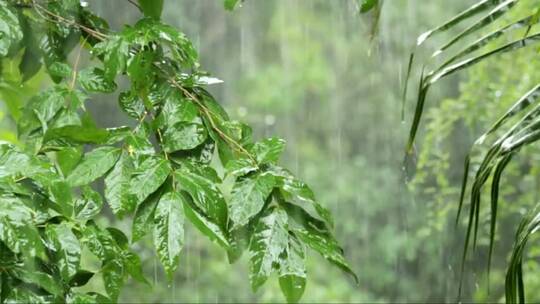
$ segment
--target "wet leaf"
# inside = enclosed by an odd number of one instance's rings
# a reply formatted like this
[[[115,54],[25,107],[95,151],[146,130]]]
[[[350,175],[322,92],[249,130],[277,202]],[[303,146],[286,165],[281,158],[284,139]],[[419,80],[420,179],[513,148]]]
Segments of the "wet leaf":
[[[79,186],[88,184],[92,182],[96,179],[104,175],[117,161],[121,153],[120,149],[113,147],[104,146],[95,149],[85,154],[81,161],[69,175],[66,180],[72,186]]]
[[[124,150],[121,154],[119,159],[104,180],[105,184],[105,197],[111,208],[114,213],[121,215],[127,212],[132,212],[135,208],[137,202],[130,197],[131,191],[130,183],[132,174],[134,170],[134,166],[132,158]]]
[[[146,159],[134,170],[129,185],[131,194],[137,205],[142,202],[151,194],[159,188],[165,181],[171,172],[171,168],[169,163],[165,158],[154,156]]]
[[[48,236],[55,245],[55,256],[62,276],[64,280],[69,281],[73,275],[75,275],[78,271],[81,259],[81,247],[78,239],[74,234],[69,226],[65,223],[61,223],[60,225],[48,226],[46,232]]]
[[[174,272],[178,266],[181,252],[184,242],[184,221],[183,200],[181,194],[174,192],[167,192],[161,196],[155,210],[154,217],[154,243],[160,260],[165,269],[169,282],[173,279]]]
[[[255,291],[264,284],[272,272],[274,263],[279,263],[279,257],[288,244],[287,215],[282,209],[269,209],[258,221],[255,227],[250,244],[249,250],[250,256],[250,280],[252,288]]]
[[[275,185],[274,177],[270,174],[266,173],[252,175],[238,180],[233,187],[229,204],[229,211],[230,217],[236,226],[242,226],[247,224],[249,220],[259,213],[262,209],[268,196],[270,195]]]

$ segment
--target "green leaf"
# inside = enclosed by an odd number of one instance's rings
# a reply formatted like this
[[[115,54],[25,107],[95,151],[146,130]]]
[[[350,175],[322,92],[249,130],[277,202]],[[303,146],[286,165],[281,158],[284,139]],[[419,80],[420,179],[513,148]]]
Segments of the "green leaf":
[[[139,5],[141,10],[147,18],[148,17],[154,18],[159,20],[163,9],[163,0],[138,0]]]
[[[131,194],[137,205],[142,202],[151,194],[155,191],[164,183],[171,171],[170,163],[166,159],[156,156],[146,158],[134,171],[130,182]]]
[[[154,224],[154,212],[161,195],[160,191],[157,191],[152,194],[140,204],[138,206],[133,220],[132,229],[132,242],[136,242],[146,235],[150,231],[152,231]]]
[[[51,294],[57,296],[61,296],[63,292],[62,288],[54,278],[49,274],[34,270],[29,270],[21,268],[17,268],[14,272],[16,277],[22,281],[26,283],[32,284],[36,285],[45,290]]]
[[[71,216],[73,212],[73,198],[71,188],[67,182],[63,180],[56,180],[48,181],[49,185],[48,186],[49,198],[59,206],[62,214],[67,217]]]
[[[171,126],[177,123],[182,122],[189,122],[200,123],[199,110],[197,106],[191,101],[185,98],[177,91],[173,91],[166,95],[166,99],[164,104],[162,108],[162,112],[157,119],[162,121],[162,127]]]
[[[32,166],[32,162],[31,157],[19,151],[13,145],[7,144],[0,144],[0,177],[2,178],[7,177],[11,178],[26,171]]]
[[[275,138],[269,138],[262,141],[255,143],[254,145],[250,150],[251,153],[255,155],[257,161],[262,164],[267,163],[276,163],[279,159],[280,156],[283,151],[285,146],[285,142],[283,139]]]
[[[226,229],[228,220],[227,217],[227,206],[224,198],[221,192],[213,181],[202,175],[193,171],[183,169],[175,172],[175,177],[179,188],[187,192],[192,198],[195,204],[206,216],[220,227],[224,232]]]
[[[378,5],[379,0],[359,0],[361,1],[360,10],[361,13],[364,13],[369,11]]]
[[[154,219],[154,243],[160,260],[163,265],[169,281],[172,281],[174,273],[179,263],[180,253],[184,243],[184,222],[183,199],[179,193],[173,192],[166,192],[160,199],[155,210]]]
[[[101,294],[93,292],[89,292],[85,294],[81,293],[73,292],[67,296],[66,301],[67,303],[72,304],[108,304],[113,302],[112,300]]]
[[[121,259],[121,250],[111,235],[107,230],[103,230],[96,226],[96,225],[93,221],[89,221],[86,226],[82,229],[82,233],[83,237],[81,240],[88,248],[92,253],[102,261],[110,259]]]
[[[64,78],[69,77],[71,76],[73,72],[71,67],[66,63],[62,62],[55,62],[50,65],[49,64],[48,70],[49,74],[60,77]]]
[[[138,255],[137,255],[129,251],[124,254],[125,261],[124,265],[128,273],[136,280],[142,283],[149,284],[149,283],[144,276],[144,273],[143,273],[141,260]]]
[[[106,291],[109,296],[113,302],[116,302],[120,293],[120,291],[123,286],[125,282],[126,275],[125,271],[124,266],[121,260],[108,260],[104,265],[102,269],[103,273],[103,279]]]
[[[235,7],[240,1],[241,0],[224,0],[224,5],[227,10],[233,10]]]
[[[68,125],[57,128],[48,129],[44,137],[44,143],[49,142],[47,141],[58,139],[65,140],[69,142],[77,143],[100,144],[106,143],[109,138],[109,132],[108,130],[95,127],[74,125]]]
[[[16,253],[23,253],[32,256],[43,256],[43,245],[39,234],[34,228],[33,223],[32,210],[27,207],[18,199],[11,197],[0,197],[0,240],[12,251]]]
[[[74,287],[78,287],[86,285],[90,279],[94,276],[95,273],[90,271],[83,270],[79,270],[71,279],[69,282],[69,286]]]
[[[228,161],[225,167],[225,168],[228,175],[236,176],[240,176],[245,175],[258,169],[258,165],[257,167],[252,160],[246,157],[241,157]]]
[[[69,281],[73,275],[75,275],[78,271],[81,259],[81,247],[79,241],[70,228],[67,223],[64,222],[57,225],[51,225],[47,226],[46,233],[49,238],[54,244],[54,249],[57,264],[64,280]]]
[[[85,186],[82,191],[82,198],[76,200],[74,208],[75,216],[77,219],[85,221],[90,219],[99,214],[103,205],[103,201],[100,194],[89,187]]]
[[[117,86],[113,81],[106,78],[103,70],[96,68],[88,68],[80,71],[78,75],[78,80],[81,85],[86,91],[93,92],[111,93],[115,91]]]
[[[19,42],[23,37],[23,35],[17,16],[11,11],[6,2],[1,2],[0,5],[0,56],[6,56],[13,45]]]
[[[39,295],[27,289],[21,288],[13,288],[9,290],[9,296],[5,299],[5,303],[52,303],[54,299],[50,296],[43,295]]]
[[[275,185],[275,177],[268,173],[260,173],[237,180],[237,181],[233,187],[229,204],[229,211],[230,217],[236,226],[242,226],[247,224],[249,220],[259,213],[262,209],[268,196],[270,195]]]
[[[183,195],[184,199],[184,212],[187,219],[201,232],[208,237],[211,241],[215,241],[221,246],[227,250],[230,246],[227,236],[223,229],[216,223],[211,220],[208,216],[197,207],[189,195]]]
[[[37,35],[36,30],[29,21],[25,18],[20,18],[20,23],[23,34],[23,38],[21,44],[24,48],[24,52],[21,60],[19,64],[19,71],[22,76],[22,82],[25,82],[30,79],[40,71],[42,65],[41,58],[42,57],[41,52],[39,45],[39,41],[40,37]]]
[[[69,184],[74,187],[77,186],[86,185],[92,182],[96,179],[104,175],[116,162],[121,154],[121,150],[114,147],[104,146],[95,149],[85,154],[82,160],[66,179]]]
[[[274,269],[274,264],[279,262],[279,257],[288,244],[288,238],[287,215],[282,209],[274,208],[267,211],[258,221],[255,227],[250,244],[249,250],[250,254],[250,280],[252,288],[255,291],[264,284]]]
[[[145,107],[143,102],[140,97],[135,94],[131,92],[123,92],[119,95],[118,100],[119,104],[122,110],[131,117],[138,119],[141,119],[143,116],[145,111]]]
[[[127,212],[131,212],[135,209],[137,202],[130,197],[131,189],[130,187],[131,175],[134,170],[134,166],[132,158],[128,154],[127,152],[123,151],[119,159],[104,180],[105,186],[105,197],[109,205],[114,213],[121,215]]]
[[[56,158],[57,162],[56,162],[61,171],[64,176],[68,176],[80,161],[82,157],[83,153],[81,148],[77,147],[64,147],[55,153]]]
[[[180,122],[166,129],[163,135],[164,147],[165,151],[170,153],[181,150],[190,150],[195,148],[200,145],[206,140],[207,136],[206,128],[202,124],[182,122]]]
[[[307,274],[306,276],[305,257],[305,246],[296,238],[294,234],[289,234],[289,238],[287,246],[280,256],[279,265],[279,284],[282,291],[289,303],[295,303],[299,301],[305,290]]]
[[[18,129],[20,134],[24,134],[25,135],[41,127],[46,131],[47,124],[65,104],[64,96],[65,92],[63,88],[56,86],[41,93],[30,100],[24,108],[23,115],[19,121]]]
[[[356,275],[352,270],[345,259],[343,255],[343,251],[334,238],[324,233],[319,232],[314,229],[306,228],[308,229],[294,229],[295,233],[301,241],[314,250],[318,252],[326,259],[344,271],[352,276],[356,283],[358,283],[358,279]]]
[[[276,184],[280,187],[281,193],[286,201],[294,202],[297,198],[301,201],[309,203],[315,209],[315,213],[322,219],[331,226],[333,226],[333,220],[330,211],[323,206],[317,201],[313,192],[308,185],[294,177],[295,176],[286,169],[276,166],[271,166],[267,172],[273,175],[276,179]],[[304,209],[309,209],[310,206],[303,205]]]
[[[104,76],[107,81],[112,82],[114,81],[114,78],[125,70],[127,59],[129,55],[129,44],[122,35],[113,35],[108,39],[94,46],[95,53],[99,55],[103,55]]]

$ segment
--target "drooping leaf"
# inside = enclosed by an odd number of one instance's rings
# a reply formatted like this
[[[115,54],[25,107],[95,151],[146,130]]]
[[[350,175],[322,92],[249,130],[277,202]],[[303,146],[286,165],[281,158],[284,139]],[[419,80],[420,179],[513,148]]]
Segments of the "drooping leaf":
[[[121,260],[108,260],[103,266],[103,278],[105,289],[107,293],[113,302],[116,302],[119,295],[121,289],[125,283],[126,275],[124,265]]]
[[[276,185],[279,186],[281,193],[286,201],[293,202],[298,199],[302,202],[309,204],[305,210],[312,206],[318,216],[319,217],[331,226],[333,226],[333,220],[330,211],[317,201],[313,192],[309,186],[297,178],[286,169],[276,166],[271,166],[268,171],[268,173],[273,175],[276,179]]]
[[[125,258],[124,265],[126,270],[131,276],[133,278],[139,282],[149,285],[149,283],[144,276],[141,260],[137,254],[128,251],[124,253],[124,260]]]
[[[175,178],[178,183],[179,188],[187,192],[192,198],[196,206],[207,216],[222,229],[226,232],[227,222],[228,222],[227,207],[223,195],[212,180],[195,172],[187,170],[180,170],[175,172]]]
[[[132,242],[135,242],[139,240],[154,228],[154,216],[156,205],[157,205],[161,195],[160,191],[158,190],[147,198],[141,203],[138,206],[133,220],[132,229]]]
[[[318,252],[326,259],[344,271],[352,276],[356,283],[358,283],[358,279],[356,275],[352,270],[345,259],[343,255],[343,250],[339,246],[336,240],[332,238],[313,229],[305,230],[307,229],[295,229],[294,231],[295,233],[301,241],[314,250]]]
[[[294,234],[289,234],[289,238],[287,246],[280,256],[279,265],[279,284],[282,291],[289,303],[295,303],[299,301],[305,290],[306,282],[307,278],[305,264],[305,246],[298,240]]]
[[[54,248],[56,260],[62,276],[64,280],[69,281],[72,276],[76,274],[79,268],[81,259],[81,247],[78,238],[76,237],[67,223],[64,222],[57,225],[51,225],[47,227],[46,232],[51,241],[55,244]]]
[[[184,205],[183,207],[186,218],[200,231],[212,241],[216,242],[221,246],[227,250],[230,246],[225,230],[220,227],[219,223],[215,222],[211,219],[202,211],[198,208],[189,195],[184,195],[183,193],[184,201],[183,199]]]
[[[169,280],[172,280],[174,272],[178,266],[180,257],[180,253],[184,243],[184,222],[183,199],[180,193],[172,192],[167,192],[161,196],[155,210],[154,219],[154,242],[160,261],[164,268]]]
[[[163,0],[138,0],[139,5],[141,9],[145,16],[157,19],[161,19],[160,18],[163,8]]]
[[[130,183],[132,174],[134,170],[133,160],[124,150],[121,154],[119,159],[104,180],[105,184],[105,197],[113,212],[120,215],[124,213],[134,211],[137,202],[130,197],[131,190]]]
[[[250,254],[250,280],[252,288],[255,291],[264,284],[272,272],[274,263],[279,263],[279,257],[288,244],[288,238],[287,215],[283,210],[277,208],[275,209],[269,209],[258,221],[255,227],[250,244],[249,250]]]

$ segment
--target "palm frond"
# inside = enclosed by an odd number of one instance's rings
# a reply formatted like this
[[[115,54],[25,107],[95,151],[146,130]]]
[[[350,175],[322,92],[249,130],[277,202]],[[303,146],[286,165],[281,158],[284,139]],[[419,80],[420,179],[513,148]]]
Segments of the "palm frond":
[[[407,144],[407,154],[412,153],[416,136],[423,113],[429,90],[433,85],[450,75],[471,67],[485,60],[531,46],[540,41],[540,33],[531,31],[532,27],[540,22],[539,9],[520,19],[508,22],[504,25],[499,26],[475,40],[468,42],[473,34],[478,35],[492,25],[497,26],[495,22],[505,16],[520,0],[483,0],[472,6],[442,25],[419,36],[416,46],[420,46],[436,34],[453,29],[459,24],[472,17],[487,11],[487,13],[436,49],[422,69],[414,114]],[[499,206],[499,190],[502,177],[507,166],[522,147],[536,143],[540,138],[540,83],[513,103],[511,107],[483,134],[476,140],[471,150],[485,142],[488,137],[495,136],[491,145],[484,155],[480,164],[475,170],[471,183],[471,191],[467,190],[471,158],[471,151],[465,158],[464,172],[458,208],[456,224],[462,213],[465,197],[470,195],[470,203],[461,270],[463,276],[465,262],[470,246],[476,247],[480,217],[482,191],[491,180],[490,210],[491,214],[489,230],[488,277],[493,254],[497,220],[497,210]],[[505,291],[507,302],[525,302],[522,268],[523,251],[530,235],[540,228],[540,213],[524,217],[519,227],[507,274]],[[423,69],[430,64],[429,60],[443,56],[448,58],[425,74]],[[410,58],[406,78],[408,79],[415,55],[414,51]],[[525,34],[515,38],[516,31],[525,29]],[[457,52],[453,52],[452,48],[462,45]],[[405,101],[407,89],[406,84],[403,95]],[[506,42],[492,45],[500,39]],[[459,291],[461,295],[461,280]]]

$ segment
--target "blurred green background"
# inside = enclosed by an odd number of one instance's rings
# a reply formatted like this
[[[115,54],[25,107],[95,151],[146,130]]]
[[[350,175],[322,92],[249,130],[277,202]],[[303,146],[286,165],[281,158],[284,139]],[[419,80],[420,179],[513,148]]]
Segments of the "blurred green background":
[[[476,0],[389,0],[384,4],[377,35],[371,39],[373,15],[359,15],[356,0],[247,0],[233,12],[225,11],[220,0],[167,0],[162,19],[185,32],[200,51],[202,68],[225,82],[209,88],[233,117],[251,124],[257,137],[276,135],[288,141],[283,163],[312,186],[321,202],[332,210],[336,221],[336,236],[344,246],[347,258],[361,280],[358,287],[346,276],[314,254],[308,257],[308,284],[302,302],[451,302],[457,301],[465,223],[454,224],[465,155],[474,140],[515,100],[540,80],[540,63],[535,49],[528,49],[484,63],[437,86],[429,96],[427,119],[423,121],[416,157],[404,167],[402,163],[413,103],[406,104],[406,121],[401,120],[401,98],[407,61],[417,36],[473,4]],[[229,265],[225,253],[189,226],[181,266],[172,284],[166,281],[148,238],[136,245],[152,287],[130,282],[121,295],[120,302],[284,302],[275,279],[255,294],[249,287],[246,256],[234,265]],[[487,279],[488,222],[482,222],[479,246],[465,265],[463,301],[494,302],[503,300],[505,267],[520,214],[539,199],[540,150],[528,147],[507,170],[502,183],[498,233],[489,289]],[[126,1],[90,0],[89,6],[110,22],[114,30],[140,18],[139,12]],[[113,97],[96,96],[89,107],[102,126],[115,126],[127,122]],[[530,246],[525,272],[530,301],[540,301],[540,275],[540,246]],[[9,120],[3,118],[1,138],[12,139]],[[409,100],[414,99],[418,73],[418,67],[413,72]],[[518,15],[539,2],[531,0],[514,9]],[[130,224],[126,219],[115,224],[128,230]],[[2,88],[3,99],[9,92]]]

